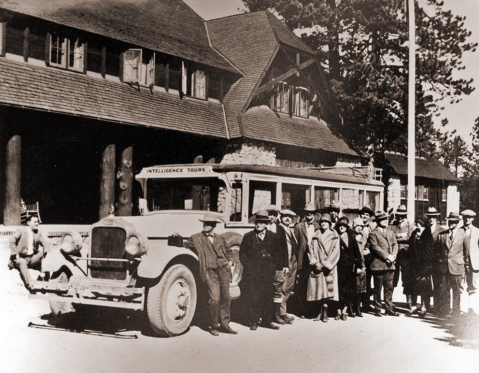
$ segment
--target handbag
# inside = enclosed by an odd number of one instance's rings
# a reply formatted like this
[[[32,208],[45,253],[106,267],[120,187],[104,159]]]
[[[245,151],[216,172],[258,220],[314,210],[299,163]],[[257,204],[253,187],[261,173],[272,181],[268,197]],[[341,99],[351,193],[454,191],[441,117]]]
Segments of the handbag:
[[[170,246],[183,247],[183,237],[180,235],[176,234],[174,235],[168,236],[167,245]]]
[[[356,292],[359,294],[365,294],[367,291],[367,289],[366,272],[364,271],[358,274],[357,274],[355,279],[356,281]]]

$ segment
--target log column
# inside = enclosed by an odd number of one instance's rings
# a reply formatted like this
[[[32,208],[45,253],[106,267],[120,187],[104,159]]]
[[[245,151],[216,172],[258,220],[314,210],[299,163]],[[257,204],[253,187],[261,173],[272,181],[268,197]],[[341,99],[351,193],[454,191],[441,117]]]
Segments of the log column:
[[[103,152],[101,176],[100,199],[99,220],[107,216],[114,211],[115,207],[115,181],[116,159],[116,149],[115,145],[109,145]]]
[[[133,174],[132,170],[133,158],[133,147],[127,147],[123,152],[121,158],[121,164],[117,176],[119,180],[119,186],[118,209],[118,216],[132,216],[132,196]]]
[[[21,209],[21,137],[18,135],[14,135],[8,142],[6,147],[5,168],[5,201],[3,213],[4,219],[4,225],[20,225],[21,221],[20,219]]]

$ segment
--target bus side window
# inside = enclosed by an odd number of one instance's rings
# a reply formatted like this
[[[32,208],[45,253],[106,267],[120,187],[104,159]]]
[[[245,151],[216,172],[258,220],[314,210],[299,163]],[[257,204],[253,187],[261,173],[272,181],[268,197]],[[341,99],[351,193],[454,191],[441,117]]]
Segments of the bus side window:
[[[233,183],[231,191],[231,196],[230,217],[230,221],[233,222],[238,222],[242,220],[242,200],[243,194],[242,183]]]
[[[264,206],[270,204],[276,204],[277,199],[276,196],[276,189],[277,183],[273,182],[250,181],[249,198],[249,216],[253,215]]]

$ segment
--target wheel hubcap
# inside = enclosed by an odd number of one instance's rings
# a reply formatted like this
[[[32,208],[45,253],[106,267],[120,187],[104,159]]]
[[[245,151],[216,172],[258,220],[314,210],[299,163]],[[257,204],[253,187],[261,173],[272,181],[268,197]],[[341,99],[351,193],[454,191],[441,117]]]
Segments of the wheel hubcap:
[[[186,282],[182,279],[177,279],[171,287],[168,293],[167,306],[167,314],[170,319],[179,322],[184,319],[187,315],[190,297],[191,295],[189,287]]]

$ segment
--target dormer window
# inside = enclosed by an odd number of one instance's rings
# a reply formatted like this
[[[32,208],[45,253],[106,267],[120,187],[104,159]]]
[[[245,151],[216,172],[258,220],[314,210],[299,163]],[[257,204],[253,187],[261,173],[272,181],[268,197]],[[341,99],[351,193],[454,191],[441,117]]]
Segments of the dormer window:
[[[274,110],[281,113],[285,113],[296,116],[303,117],[308,117],[308,105],[309,93],[307,89],[303,87],[289,85],[288,83],[284,82],[280,82],[276,87],[274,94]]]
[[[49,49],[48,62],[50,66],[52,66],[77,71],[84,72],[85,64],[84,65],[85,53],[85,43],[80,40],[81,39],[75,38],[70,39],[54,35],[49,35]]]
[[[123,59],[122,63],[123,67],[122,81],[128,83],[139,83],[141,78],[142,56],[142,49],[130,49],[123,53]]]
[[[196,70],[196,71],[192,73],[192,78],[191,82],[192,90],[191,88],[192,96],[194,97],[202,99],[206,99],[206,76],[204,71],[200,70]]]

